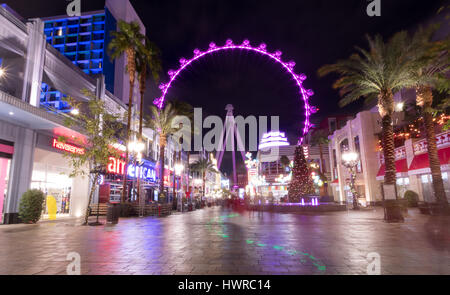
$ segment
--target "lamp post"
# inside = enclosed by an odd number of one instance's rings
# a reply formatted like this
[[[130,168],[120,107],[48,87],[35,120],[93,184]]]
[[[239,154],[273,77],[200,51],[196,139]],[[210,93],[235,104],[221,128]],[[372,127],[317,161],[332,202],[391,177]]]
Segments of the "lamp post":
[[[180,163],[176,163],[174,167],[174,171],[176,176],[179,180],[179,182],[181,177],[184,169],[184,165]],[[183,207],[182,206],[182,197],[178,197],[177,200],[177,207],[181,207],[180,211],[182,211]],[[175,187],[176,183],[176,177],[174,180],[174,192],[176,193]],[[179,185],[178,184],[177,189],[179,189]],[[175,193],[174,196],[175,198]]]
[[[128,149],[131,153],[136,155],[135,158],[135,174],[137,181],[137,194],[139,202],[139,217],[143,217],[143,211],[141,193],[140,187],[141,169],[137,167],[139,161],[139,164],[142,160],[142,152],[145,148],[145,144],[143,142],[139,141],[133,141],[128,144]]]
[[[342,154],[342,163],[344,167],[348,168],[348,169],[350,173],[350,189],[352,193],[353,201],[353,209],[355,210],[359,210],[358,199],[358,193],[357,193],[355,185],[356,173],[355,169],[358,163],[358,154],[354,152],[347,151]]]

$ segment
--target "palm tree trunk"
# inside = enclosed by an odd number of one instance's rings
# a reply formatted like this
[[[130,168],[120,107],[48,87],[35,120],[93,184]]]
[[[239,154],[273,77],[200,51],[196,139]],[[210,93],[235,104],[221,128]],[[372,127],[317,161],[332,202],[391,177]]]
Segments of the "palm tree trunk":
[[[442,176],[436,141],[435,131],[433,121],[433,117],[431,112],[432,96],[432,92],[430,87],[418,87],[417,92],[418,100],[422,100],[423,104],[422,105],[424,125],[426,134],[429,163],[432,176],[433,189],[435,194],[436,202],[444,208],[448,208],[448,201],[446,197],[444,185],[443,181]]]
[[[160,160],[160,174],[159,191],[160,197],[164,192],[164,171],[165,145],[165,139],[164,135],[160,135],[160,152],[159,150],[160,157],[159,162]]]
[[[385,160],[385,171],[384,183],[387,184],[395,185],[396,181],[395,153],[394,152],[395,147],[394,144],[392,117],[392,114],[386,114],[382,119],[382,134],[383,152]]]
[[[206,172],[205,169],[202,173],[202,181],[203,189],[202,193],[204,197],[206,194],[205,187],[206,189]]]
[[[190,180],[190,151],[187,151],[187,168],[186,166],[187,172],[187,190],[190,194],[191,193]],[[191,194],[188,195],[191,196]]]
[[[129,83],[130,81],[129,90],[128,118],[126,134],[126,145],[125,143],[126,148],[125,163],[123,181],[123,185],[121,202],[124,203],[127,196],[127,172],[129,159],[129,155],[128,144],[130,140],[131,122],[132,105],[134,88],[135,76],[136,69],[135,68],[135,51],[132,49],[126,49],[127,59],[127,65],[129,73]]]
[[[323,159],[323,153],[322,144],[319,143],[319,147],[320,159],[320,171],[323,173],[325,173],[325,169]]]
[[[143,67],[142,71],[141,71],[139,79],[140,95],[141,98],[140,103],[140,110],[139,115],[140,113],[139,122],[139,139],[142,140],[142,136],[143,120],[143,115],[144,99],[145,87],[146,71],[146,67]]]

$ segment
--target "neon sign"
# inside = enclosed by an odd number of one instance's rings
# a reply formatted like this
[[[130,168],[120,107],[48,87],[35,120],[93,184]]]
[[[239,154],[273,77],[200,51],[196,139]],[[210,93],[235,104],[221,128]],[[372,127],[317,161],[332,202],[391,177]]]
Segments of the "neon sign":
[[[144,179],[149,181],[156,182],[156,173],[155,169],[154,164],[148,161],[144,161],[139,167],[133,164],[129,164],[127,168],[127,175],[131,178],[137,178]],[[107,172],[110,173],[122,175],[124,174],[125,162],[124,160],[118,159],[114,157],[109,157],[109,162],[107,166]]]
[[[125,161],[114,157],[109,157],[109,162],[107,166],[107,171],[110,173],[123,175],[124,173]]]
[[[61,142],[56,139],[53,139],[52,146],[52,147],[57,149],[75,154],[79,154],[82,155],[85,153],[85,149],[80,147],[75,146],[67,143]]]
[[[272,132],[265,133],[262,138],[259,147],[260,150],[265,148],[283,146],[288,146],[289,144],[284,132],[274,131],[270,131]]]

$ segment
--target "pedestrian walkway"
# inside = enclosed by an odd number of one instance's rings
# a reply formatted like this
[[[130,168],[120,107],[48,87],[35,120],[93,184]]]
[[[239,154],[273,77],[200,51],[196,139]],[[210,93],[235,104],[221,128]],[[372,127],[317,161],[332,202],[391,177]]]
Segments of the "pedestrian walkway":
[[[405,223],[394,224],[382,222],[383,213],[380,208],[371,211],[349,212],[336,212],[316,214],[286,214],[263,212],[233,211],[219,207],[213,207],[180,214],[174,214],[164,218],[146,217],[121,218],[118,225],[90,226],[81,226],[79,220],[68,220],[56,222],[41,222],[35,225],[22,225],[0,226],[0,274],[65,274],[69,261],[65,260],[69,252],[80,253],[82,274],[289,274],[293,275],[310,274],[366,274],[370,253],[379,253],[381,274],[450,274],[450,217],[427,217],[412,209]]]

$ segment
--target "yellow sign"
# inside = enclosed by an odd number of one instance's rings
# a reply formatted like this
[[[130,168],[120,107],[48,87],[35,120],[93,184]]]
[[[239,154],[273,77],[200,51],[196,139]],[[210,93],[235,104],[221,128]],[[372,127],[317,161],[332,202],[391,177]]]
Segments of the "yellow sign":
[[[49,220],[54,220],[56,219],[57,207],[56,199],[53,196],[49,195],[48,194],[46,203],[47,205],[47,209]]]

